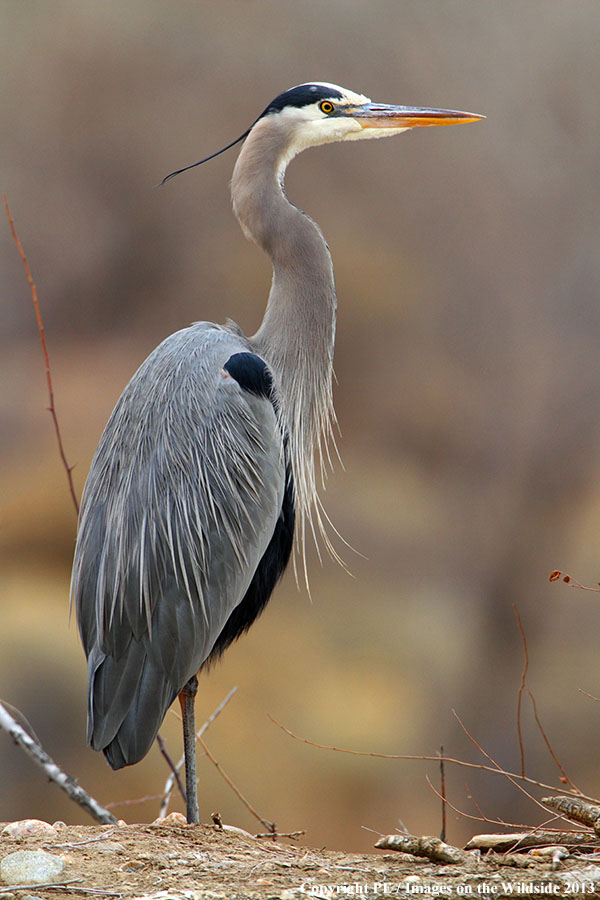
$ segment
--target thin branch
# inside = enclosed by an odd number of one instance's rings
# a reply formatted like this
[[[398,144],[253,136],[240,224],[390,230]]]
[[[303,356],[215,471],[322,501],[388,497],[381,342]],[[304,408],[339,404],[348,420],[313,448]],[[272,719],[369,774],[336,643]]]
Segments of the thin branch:
[[[271,840],[276,836],[278,838],[286,838],[294,840],[298,839],[306,834],[306,830],[299,830],[296,831],[284,833],[270,831],[263,833],[259,833],[252,835],[257,839],[262,839],[267,838]]]
[[[546,810],[542,803],[541,803],[518,782],[518,776],[513,776],[502,769],[502,768],[483,748],[470,733],[454,709],[452,711],[455,717],[464,733],[473,744],[479,751],[491,764],[497,771],[502,773],[506,777],[508,781],[530,800],[546,812]],[[520,780],[529,782],[531,780],[522,774]]]
[[[223,710],[237,691],[238,687],[234,686],[197,732],[196,737],[197,742]],[[171,795],[175,782],[175,773],[172,771],[165,784],[158,818],[164,818],[166,815]],[[185,758],[183,754],[175,768],[177,773],[183,766]],[[185,790],[182,794],[185,798]]]
[[[139,805],[146,802],[158,800],[162,798],[164,794],[160,793],[161,794],[147,795],[140,797],[125,799],[124,800],[112,801],[106,803],[106,807],[108,810],[124,806],[132,806]]]
[[[522,696],[526,686],[526,678],[529,665],[528,648],[526,638],[517,607],[513,602],[512,606],[523,645],[524,661],[520,684],[518,692],[517,707],[517,727],[521,766],[521,776],[525,779],[525,754],[521,723]]]
[[[40,337],[44,359],[49,399],[49,405],[48,410],[52,417],[61,459],[66,472],[71,495],[77,514],[79,514],[79,505],[72,477],[72,469],[67,460],[64,448],[55,406],[49,355],[46,342],[44,328],[38,299],[36,286],[33,280],[27,258],[17,233],[10,211],[6,195],[3,194],[5,210],[13,238],[24,266],[32,297],[38,329]]]
[[[446,841],[446,796],[445,773],[445,769],[443,753],[443,744],[440,748],[440,753],[439,757],[440,761],[440,791],[442,807],[441,811],[442,815],[440,838],[442,841]]]
[[[558,768],[561,774],[560,780],[564,783],[570,785],[574,793],[583,796],[581,792],[568,776],[564,768],[556,756],[539,718],[537,710],[537,704],[534,696],[531,691],[527,689],[533,707],[534,717],[541,735],[551,756]]]
[[[597,702],[600,702],[600,698],[595,696],[581,688],[578,688],[578,691],[589,698]]]
[[[499,822],[503,825],[507,825],[501,819],[493,820],[489,819],[483,812],[479,804],[474,797],[469,785],[466,782],[465,786],[467,797],[472,803],[478,813],[482,821],[493,823],[497,823]],[[512,825],[509,827],[513,827]]]
[[[183,784],[178,770],[166,748],[162,735],[158,734],[156,739],[161,753],[165,759],[172,773],[172,775],[177,785],[179,791],[183,799],[184,803],[186,803],[186,791]]]
[[[444,802],[449,808],[460,816],[464,818],[477,821],[490,822],[496,825],[506,825],[502,820],[490,820],[482,814],[478,815],[470,814],[463,811],[457,807],[449,800],[445,797]],[[443,799],[439,790],[435,787],[427,774],[426,774],[425,778],[428,785],[434,794],[441,800]],[[472,799],[469,794],[469,799]],[[478,808],[476,804],[474,805]]]
[[[268,716],[271,721],[289,736],[298,741],[319,749],[344,753],[357,756],[391,760],[428,761],[439,762],[440,756],[397,754],[388,754],[350,749],[319,743],[307,738],[297,735],[285,726],[269,713]],[[452,757],[444,756],[444,762],[468,768],[516,779],[533,786],[557,792],[568,793],[564,788],[550,785],[527,776],[523,776],[503,769],[496,764],[491,766],[469,762]],[[596,802],[595,798],[583,795],[575,794],[592,802]]]
[[[88,839],[76,842],[59,843],[59,844],[52,843],[50,846],[54,849],[61,848],[72,848],[98,842],[104,841],[112,837],[117,829],[113,829],[93,838]]]
[[[82,883],[85,879],[81,878],[76,878],[67,881],[38,884],[10,885],[10,891],[32,890],[33,886],[37,889],[57,889]],[[75,889],[70,887],[70,890],[77,890]]]
[[[78,784],[74,778],[63,771],[31,736],[22,727],[0,702],[0,728],[4,729],[34,762],[43,769],[48,778],[56,784],[97,821],[103,824],[117,825],[116,817],[102,806]]]
[[[198,737],[198,741],[209,759],[217,769],[223,778],[250,813],[262,824],[274,838],[277,834],[276,825],[267,821],[256,811],[227,774],[220,764],[211,753],[207,746],[201,737]]]
[[[600,586],[593,587],[584,585],[572,576],[558,570],[555,570],[549,574],[549,581],[553,582],[560,579],[567,585],[581,590],[600,593]]]

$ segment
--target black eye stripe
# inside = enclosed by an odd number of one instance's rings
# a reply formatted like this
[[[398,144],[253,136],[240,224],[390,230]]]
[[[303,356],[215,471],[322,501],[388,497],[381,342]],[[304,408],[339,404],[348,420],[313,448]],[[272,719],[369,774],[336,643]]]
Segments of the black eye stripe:
[[[293,88],[279,95],[269,104],[260,117],[269,114],[279,112],[287,107],[295,107],[299,108],[325,100],[339,100],[343,99],[342,93],[334,88],[315,84],[305,84]]]

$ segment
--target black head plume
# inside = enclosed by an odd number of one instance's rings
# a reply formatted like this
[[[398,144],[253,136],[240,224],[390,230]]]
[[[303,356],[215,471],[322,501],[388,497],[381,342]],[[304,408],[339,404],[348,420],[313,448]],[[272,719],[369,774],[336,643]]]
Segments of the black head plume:
[[[165,177],[158,186],[162,186],[169,180],[179,174],[214,158],[237,144],[246,138],[252,129],[263,117],[280,112],[287,107],[302,107],[316,102],[320,99],[334,97],[340,100],[343,95],[335,86],[316,83],[306,83],[290,89],[277,96],[263,111],[258,117],[242,135],[224,147],[199,161],[175,171]]]
[[[162,186],[169,180],[179,174],[214,158],[234,146],[247,137],[251,129],[255,123],[242,134],[242,135],[224,147],[199,161],[195,163],[174,171],[165,177],[158,186]]]

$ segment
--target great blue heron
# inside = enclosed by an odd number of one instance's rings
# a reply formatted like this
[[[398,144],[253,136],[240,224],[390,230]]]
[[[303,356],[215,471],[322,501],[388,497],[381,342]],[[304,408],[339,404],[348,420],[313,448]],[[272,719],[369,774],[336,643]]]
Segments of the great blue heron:
[[[333,420],[331,380],[337,298],[329,249],[317,225],[288,201],[282,188],[286,166],[305,148],[327,143],[393,135],[415,127],[472,122],[483,117],[466,112],[373,104],[368,98],[328,83],[306,83],[278,95],[242,136],[223,150],[245,139],[232,176],[233,207],[244,234],[269,255],[274,272],[264,320],[250,339],[232,321],[223,326],[200,321],[168,337],[144,361],[123,392],[101,438],[84,488],[71,586],[82,641],[88,660],[88,740],[115,769],[138,762],[148,751],[171,703],[180,694],[184,721],[188,821],[198,822],[193,709],[197,672],[244,632],[262,611],[289,560],[295,532],[302,543],[307,529],[325,531],[316,488],[318,458],[323,462]]]

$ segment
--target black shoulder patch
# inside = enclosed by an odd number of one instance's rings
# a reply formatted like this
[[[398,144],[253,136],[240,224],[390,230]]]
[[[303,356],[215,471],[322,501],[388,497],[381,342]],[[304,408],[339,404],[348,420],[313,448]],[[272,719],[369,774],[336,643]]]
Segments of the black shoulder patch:
[[[265,362],[258,356],[249,352],[240,352],[231,356],[224,365],[224,369],[240,386],[244,390],[259,396],[272,400],[272,393],[273,383],[271,374]]]
[[[318,84],[313,84],[307,83],[290,89],[277,96],[267,107],[259,118],[269,114],[279,112],[287,107],[301,107],[309,105],[324,99],[343,99],[342,93],[334,88]]]

